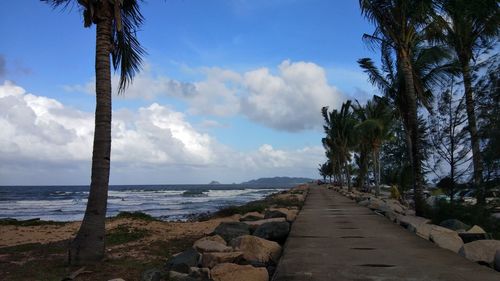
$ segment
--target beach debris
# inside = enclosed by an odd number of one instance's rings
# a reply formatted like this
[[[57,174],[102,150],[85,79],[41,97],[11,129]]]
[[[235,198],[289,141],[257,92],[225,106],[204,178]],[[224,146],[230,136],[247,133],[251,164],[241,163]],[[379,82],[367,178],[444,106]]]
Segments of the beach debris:
[[[73,280],[78,276],[81,274],[90,273],[92,273],[92,271],[85,271],[85,267],[82,267],[77,270],[71,273],[66,277],[61,281],[69,281]]]

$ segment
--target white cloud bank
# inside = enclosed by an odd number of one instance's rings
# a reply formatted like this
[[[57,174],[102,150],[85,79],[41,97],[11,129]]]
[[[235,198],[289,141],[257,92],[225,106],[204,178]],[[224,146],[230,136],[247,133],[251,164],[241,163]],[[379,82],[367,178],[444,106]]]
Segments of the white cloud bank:
[[[255,177],[279,175],[299,176],[304,175],[314,176],[317,163],[322,162],[323,152],[321,147],[307,147],[296,150],[280,150],[263,143],[258,150],[243,153],[221,144],[209,134],[199,132],[185,119],[185,115],[157,103],[151,105],[134,110],[123,109],[113,112],[112,143],[112,159],[111,182],[115,184],[152,183],[204,183],[214,179],[224,182],[237,182]],[[54,99],[28,93],[21,87],[6,80],[0,87],[0,185],[19,184],[84,184],[89,182],[90,164],[94,117],[92,113],[78,110],[67,106]]]
[[[183,100],[189,104],[189,113],[202,115],[225,116],[231,116],[242,114],[251,120],[267,127],[283,131],[295,132],[320,127],[322,123],[320,111],[323,106],[338,107],[345,98],[336,88],[328,84],[325,70],[316,64],[309,62],[292,62],[286,59],[277,68],[277,73],[273,74],[269,68],[261,68],[241,73],[226,69],[216,68],[203,68],[199,70],[204,76],[203,80],[191,83],[177,81],[164,76],[153,76],[149,66],[134,79],[133,84],[128,88],[124,96],[126,98],[135,98],[152,99],[159,96],[165,96]],[[85,85],[66,86],[65,90],[95,93],[93,82]]]

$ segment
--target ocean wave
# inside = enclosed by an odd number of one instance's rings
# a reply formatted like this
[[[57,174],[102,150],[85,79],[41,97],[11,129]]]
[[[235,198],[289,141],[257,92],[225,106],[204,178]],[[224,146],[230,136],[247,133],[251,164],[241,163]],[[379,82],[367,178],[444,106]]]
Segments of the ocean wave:
[[[207,193],[210,190],[202,189],[195,189],[191,190],[187,190],[182,193],[182,196],[185,197],[204,197],[208,196]]]

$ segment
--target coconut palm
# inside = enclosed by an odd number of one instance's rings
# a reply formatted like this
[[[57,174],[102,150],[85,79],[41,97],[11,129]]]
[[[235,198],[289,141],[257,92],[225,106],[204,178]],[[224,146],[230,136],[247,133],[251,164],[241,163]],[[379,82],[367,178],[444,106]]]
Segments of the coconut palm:
[[[80,228],[75,238],[71,243],[69,253],[69,264],[82,264],[95,262],[103,259],[105,252],[105,221],[110,167],[112,100],[111,77],[111,61],[115,70],[120,69],[119,93],[124,91],[140,68],[142,55],[145,53],[136,37],[136,31],[143,21],[139,8],[138,0],[77,0],[79,7],[83,13],[84,27],[96,26],[96,53],[95,57],[96,99],[95,124],[90,189],[86,211]],[[66,7],[77,2],[69,0],[41,0],[55,7]]]
[[[349,191],[351,188],[350,171],[348,164],[351,159],[351,151],[355,143],[355,132],[354,127],[356,123],[356,120],[353,115],[351,110],[351,101],[349,100],[342,104],[340,111],[334,109],[332,112],[328,112],[328,107],[322,107],[322,114],[325,120],[324,131],[325,129],[326,136],[322,141],[324,146],[327,150],[327,154],[331,157],[335,157],[337,169],[344,172]],[[343,184],[342,173],[340,173],[339,176],[341,186]]]
[[[418,85],[418,81],[415,81],[414,65],[412,63],[413,52],[414,48],[421,39],[420,31],[424,26],[429,11],[432,7],[432,1],[426,0],[359,0],[362,13],[365,17],[375,25],[375,31],[372,35],[365,34],[364,39],[370,42],[393,49],[396,55],[397,61],[397,66],[401,73],[404,83],[404,89],[403,96],[407,106],[407,130],[410,137],[408,140],[408,146],[412,153],[410,155],[410,162],[412,166],[414,185],[415,203],[415,209],[417,214],[421,214],[423,210],[423,202],[422,198],[423,188],[423,176],[421,166],[421,161],[418,124],[418,107],[417,103]]]
[[[472,62],[476,61],[479,54],[490,47],[498,41],[500,22],[500,12],[498,0],[483,0],[479,1],[461,0],[438,0],[439,8],[434,18],[435,28],[432,34],[434,38],[450,47],[455,53],[463,80],[467,116],[468,124],[467,128],[469,132],[471,141],[474,171],[473,176],[475,186],[481,188],[483,165],[480,150],[480,142],[478,134],[476,117],[474,92],[472,84],[473,80]],[[483,191],[478,193],[478,202],[481,202]]]
[[[372,155],[373,171],[375,182],[375,188],[377,197],[380,193],[380,150],[383,142],[390,137],[391,132],[390,131],[393,120],[393,114],[384,98],[374,96],[373,99],[368,101],[364,107],[359,104],[353,106],[353,109],[356,114],[361,117],[360,123],[355,126],[355,128],[358,132],[359,142],[368,148]]]

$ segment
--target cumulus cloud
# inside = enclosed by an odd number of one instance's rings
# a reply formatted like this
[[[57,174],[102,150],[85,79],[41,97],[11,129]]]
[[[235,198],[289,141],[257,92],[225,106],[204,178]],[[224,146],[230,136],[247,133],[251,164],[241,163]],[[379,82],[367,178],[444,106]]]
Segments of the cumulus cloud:
[[[279,73],[273,76],[268,69],[264,68],[245,73],[244,78],[244,84],[249,94],[244,98],[242,103],[243,113],[253,120],[260,123],[273,128],[289,131],[298,131],[315,127],[321,124],[320,111],[323,106],[330,106],[337,107],[341,102],[343,98],[339,91],[328,84],[324,69],[313,63],[300,62],[292,63],[289,61],[285,61],[279,65]]]
[[[253,151],[241,152],[221,144],[213,137],[208,134],[197,131],[186,119],[184,114],[156,102],[136,110],[122,109],[114,111],[112,129],[112,178],[114,183],[144,182],[148,183],[179,182],[189,183],[212,180],[214,176],[223,181],[229,182],[248,177],[251,170],[253,176],[260,176],[266,173],[300,175],[314,172],[316,164],[322,161],[323,153],[321,147],[308,147],[296,150],[281,150],[265,144]],[[77,184],[86,183],[89,177],[94,118],[92,113],[69,107],[54,99],[29,93],[21,87],[6,80],[0,87],[0,127],[3,131],[0,135],[0,184],[60,184],[61,182]],[[206,124],[218,125],[206,119]]]
[[[189,105],[188,113],[192,114],[228,117],[240,114],[259,124],[279,130],[293,132],[320,127],[321,123],[320,109],[324,106],[338,107],[345,98],[334,86],[329,85],[325,70],[319,65],[309,62],[293,62],[286,60],[279,65],[275,75],[269,68],[261,68],[241,73],[234,71],[215,67],[211,68],[201,68],[197,70],[205,77],[199,81],[193,82],[182,82],[163,76],[154,76],[149,67],[139,74],[125,94],[124,98],[139,98],[152,99],[159,96],[164,96],[183,100]],[[73,91],[94,92],[93,82],[85,85],[66,86],[66,90]],[[115,84],[118,78],[113,77]]]

